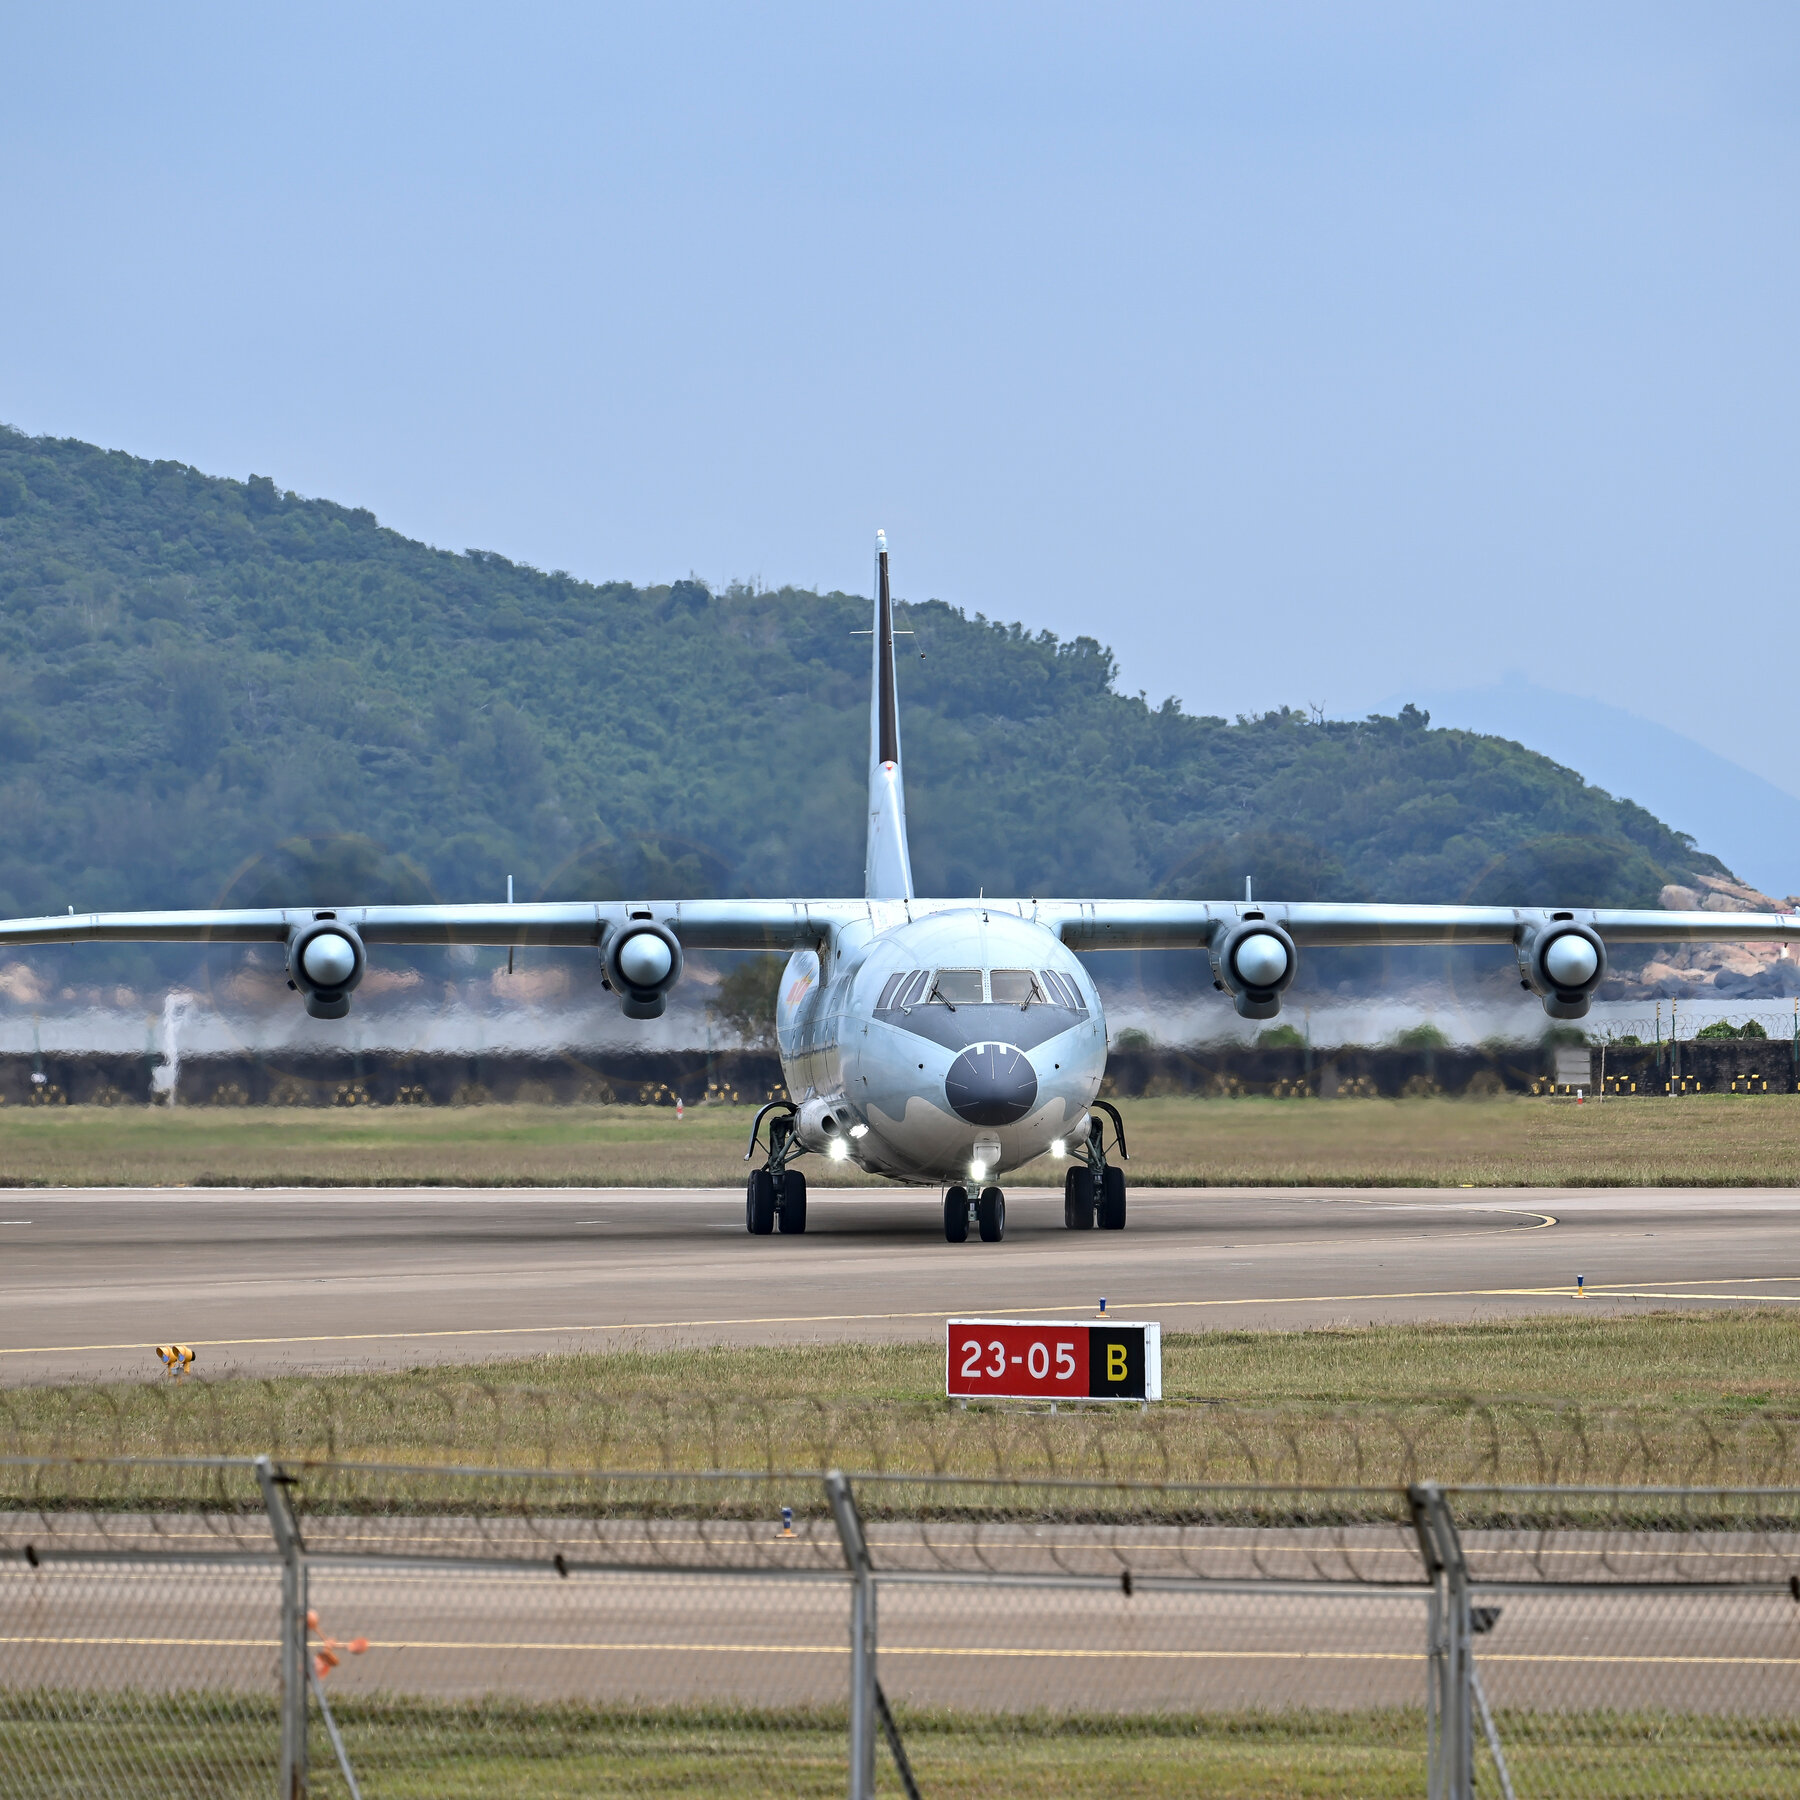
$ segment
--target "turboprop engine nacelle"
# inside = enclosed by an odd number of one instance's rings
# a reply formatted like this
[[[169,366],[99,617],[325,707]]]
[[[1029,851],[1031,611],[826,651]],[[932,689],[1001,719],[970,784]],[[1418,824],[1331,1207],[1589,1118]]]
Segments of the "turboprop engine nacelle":
[[[1285,928],[1252,914],[1217,935],[1208,948],[1216,984],[1231,994],[1236,1009],[1242,1017],[1261,1020],[1275,1017],[1280,1011],[1282,993],[1292,981],[1297,967],[1297,948]]]
[[[307,1012],[316,1018],[337,1019],[347,1016],[350,993],[361,981],[366,967],[366,952],[357,931],[331,913],[321,913],[289,935],[287,962],[290,984],[301,993]]]
[[[1605,945],[1598,932],[1567,918],[1534,928],[1518,939],[1517,950],[1522,985],[1539,994],[1546,1012],[1551,1018],[1574,1019],[1587,1015],[1593,995],[1606,974],[1607,964]]]
[[[607,982],[620,997],[624,1016],[644,1020],[664,1014],[667,994],[682,973],[683,953],[677,937],[666,927],[646,917],[632,920],[609,935],[601,950],[602,967]]]

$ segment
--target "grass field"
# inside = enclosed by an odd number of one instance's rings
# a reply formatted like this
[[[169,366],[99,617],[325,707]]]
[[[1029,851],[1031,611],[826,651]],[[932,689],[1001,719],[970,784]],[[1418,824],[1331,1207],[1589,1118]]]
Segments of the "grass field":
[[[1800,1318],[1789,1312],[1746,1310],[1297,1331],[1170,1334],[1164,1340],[1165,1404],[1152,1409],[959,1409],[944,1400],[942,1350],[915,1344],[630,1350],[403,1372],[0,1389],[0,1449],[17,1454],[249,1454],[526,1467],[779,1470],[824,1468],[1028,1476],[1105,1474],[1148,1480],[1391,1484],[1407,1479],[1800,1485]]]
[[[394,1799],[506,1795],[522,1800],[566,1800],[590,1794],[653,1794],[673,1800],[728,1800],[774,1793],[825,1798],[843,1793],[847,1734],[841,1713],[522,1704],[498,1698],[463,1705],[341,1697],[335,1708],[361,1786]],[[1143,1800],[1200,1793],[1238,1800],[1410,1800],[1425,1789],[1425,1720],[1422,1710],[999,1717],[900,1710],[897,1719],[922,1793],[951,1800],[1005,1793]],[[270,1792],[276,1735],[273,1699],[45,1693],[0,1696],[0,1755],[8,1795],[53,1800],[102,1791],[123,1800],[157,1800],[173,1790],[231,1800]],[[1517,1792],[1666,1793],[1751,1800],[1792,1793],[1800,1759],[1800,1727],[1790,1720],[1646,1713],[1501,1714],[1497,1720]],[[310,1792],[323,1798],[345,1792],[323,1732],[315,1727]],[[878,1748],[878,1791],[900,1791],[884,1744]],[[1478,1789],[1497,1788],[1484,1749],[1478,1760]]]
[[[1718,1096],[1575,1103],[1533,1099],[1312,1100],[1155,1098],[1125,1103],[1132,1181],[1138,1185],[1673,1186],[1786,1185],[1800,1180],[1800,1095]],[[742,1179],[751,1108],[697,1106],[678,1122],[671,1108],[488,1106],[444,1109],[0,1108],[0,1185],[733,1185]],[[818,1185],[877,1185],[850,1166],[810,1157],[803,1166]],[[1059,1185],[1062,1166],[1046,1158],[1007,1176],[1016,1186]]]

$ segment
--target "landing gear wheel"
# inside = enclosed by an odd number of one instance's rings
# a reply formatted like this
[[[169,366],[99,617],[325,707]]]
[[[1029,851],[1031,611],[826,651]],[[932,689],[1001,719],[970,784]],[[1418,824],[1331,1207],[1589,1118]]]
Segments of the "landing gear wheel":
[[[960,1186],[951,1186],[944,1196],[944,1232],[947,1241],[954,1243],[967,1241],[969,1199],[966,1189]]]
[[[1095,1212],[1094,1184],[1091,1170],[1084,1166],[1073,1166],[1066,1171],[1064,1209],[1065,1227],[1073,1230],[1085,1230],[1093,1228]]]
[[[776,1199],[774,1178],[768,1168],[754,1170],[748,1178],[746,1197],[746,1228],[751,1235],[768,1235],[773,1231]]]
[[[1110,1165],[1104,1170],[1103,1187],[1098,1210],[1099,1229],[1116,1231],[1125,1229],[1126,1220],[1126,1185],[1122,1170]]]
[[[1002,1189],[988,1186],[981,1191],[976,1208],[977,1222],[980,1239],[984,1242],[998,1242],[1003,1239],[1005,1230],[1005,1199]]]
[[[785,1235],[804,1234],[806,1227],[807,1185],[805,1176],[801,1171],[789,1168],[780,1177],[777,1217],[780,1232]]]

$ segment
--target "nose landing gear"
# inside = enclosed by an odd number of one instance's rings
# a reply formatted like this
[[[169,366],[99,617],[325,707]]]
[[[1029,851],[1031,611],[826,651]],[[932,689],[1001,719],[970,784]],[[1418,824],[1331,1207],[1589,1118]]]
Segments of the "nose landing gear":
[[[984,1242],[997,1242],[1003,1240],[1005,1229],[1005,1199],[1003,1191],[995,1185],[982,1189],[976,1204],[976,1215],[980,1239]]]
[[[966,1242],[973,1224],[982,1242],[1000,1242],[1004,1238],[1006,1209],[1004,1192],[997,1186],[984,1187],[974,1199],[963,1185],[953,1185],[946,1190],[944,1201],[944,1227],[946,1240],[955,1243]]]
[[[958,1185],[953,1185],[946,1191],[943,1204],[944,1214],[944,1229],[946,1240],[953,1243],[965,1242],[968,1236],[971,1210],[970,1198],[966,1189]]]
[[[1084,1162],[1070,1167],[1065,1173],[1064,1219],[1066,1229],[1087,1230],[1097,1225],[1101,1230],[1123,1230],[1126,1222],[1126,1186],[1123,1171],[1107,1162],[1103,1121],[1097,1117],[1091,1119]],[[1111,1118],[1114,1128],[1116,1148],[1122,1160],[1129,1160],[1122,1121],[1115,1106],[1098,1100],[1092,1104]]]

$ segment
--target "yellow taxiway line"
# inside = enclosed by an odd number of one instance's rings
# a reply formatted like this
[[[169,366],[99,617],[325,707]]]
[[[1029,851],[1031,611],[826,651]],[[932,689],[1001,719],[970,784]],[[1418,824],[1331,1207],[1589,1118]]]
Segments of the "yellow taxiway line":
[[[1077,1648],[972,1646],[900,1646],[883,1643],[882,1657],[1002,1658],[1018,1660],[1288,1662],[1334,1661],[1423,1663],[1425,1653],[1369,1650],[1332,1650]],[[843,1643],[820,1644],[718,1643],[671,1641],[369,1641],[368,1651],[465,1652],[488,1655],[512,1653],[566,1653],[784,1655],[845,1657],[849,1652]],[[1518,1652],[1483,1655],[1484,1662],[1643,1666],[1790,1668],[1800,1666],[1800,1656],[1731,1656]],[[197,1648],[278,1649],[278,1639],[3,1635],[0,1644],[41,1647]]]
[[[185,1340],[195,1348],[257,1348],[293,1345],[479,1339],[530,1336],[563,1336],[758,1326],[791,1326],[821,1324],[872,1324],[955,1317],[954,1308],[855,1314],[784,1315],[422,1330],[410,1330]],[[1196,1299],[1133,1300],[1122,1303],[1139,1311],[1331,1304],[1346,1305],[1419,1300],[1490,1298],[1575,1298],[1579,1292],[1565,1284],[1443,1290],[1411,1290],[1338,1294],[1242,1295]],[[1719,1278],[1665,1281],[1655,1288],[1629,1283],[1589,1285],[1584,1295],[1626,1299],[1705,1300],[1735,1302],[1800,1301],[1800,1294],[1701,1291]],[[0,1357],[137,1351],[155,1347],[134,1341],[0,1348]],[[1800,1275],[1724,1277],[1724,1285],[1742,1287],[1800,1283]],[[1086,1301],[1058,1305],[1010,1306],[1008,1312],[1018,1315],[1046,1315],[1085,1310]],[[1518,1213],[1536,1222],[1519,1230],[1544,1230],[1560,1223],[1555,1215],[1521,1209],[1481,1208]]]

